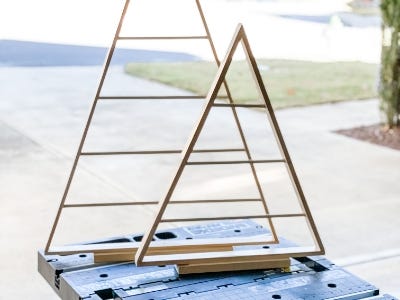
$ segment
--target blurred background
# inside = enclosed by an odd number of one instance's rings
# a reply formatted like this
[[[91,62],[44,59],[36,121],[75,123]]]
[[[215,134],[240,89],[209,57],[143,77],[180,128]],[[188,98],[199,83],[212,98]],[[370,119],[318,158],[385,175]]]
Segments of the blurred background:
[[[386,18],[382,29],[380,1],[368,0],[299,0],[200,0],[219,58],[223,58],[238,22],[243,23],[295,166],[326,249],[328,258],[388,293],[400,297],[400,237],[398,233],[400,205],[400,132],[398,128],[399,102],[391,106],[384,101],[388,75],[387,65],[381,65],[382,46],[393,55],[391,38],[399,29]],[[56,299],[55,295],[36,271],[36,251],[44,247],[65,186],[102,70],[102,65],[114,35],[124,2],[107,0],[65,1],[35,0],[2,0],[0,4],[0,222],[1,264],[0,287],[5,298]],[[208,40],[119,40],[102,92],[104,96],[206,95],[217,70]],[[145,148],[151,150],[182,148],[201,111],[202,101],[124,101],[100,101],[84,147],[84,151],[131,151]],[[85,158],[79,161],[67,203],[158,200],[163,196],[180,156]],[[120,36],[204,36],[205,32],[194,0],[132,0]],[[144,207],[139,209],[101,208],[64,213],[54,240],[60,244],[143,231],[153,213],[152,209]],[[254,192],[253,182],[239,169],[202,170],[188,175],[178,194],[183,199],[214,195],[239,197]],[[271,143],[272,133],[268,128],[255,126],[264,122],[262,111],[244,108],[238,111],[247,132],[253,156],[262,159],[278,153]],[[257,95],[242,52],[238,51],[227,79],[237,103],[253,103]],[[225,113],[218,111],[211,115],[208,130],[200,142],[220,148],[239,141],[232,120]],[[278,167],[259,166],[259,171],[268,196],[277,200],[293,197],[286,173]],[[276,210],[287,208],[278,200]]]

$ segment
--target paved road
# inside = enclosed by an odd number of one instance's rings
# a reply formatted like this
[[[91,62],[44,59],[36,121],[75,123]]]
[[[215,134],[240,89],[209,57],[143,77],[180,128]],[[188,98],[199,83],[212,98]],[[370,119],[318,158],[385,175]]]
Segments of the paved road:
[[[16,298],[45,299],[57,299],[53,293],[36,271],[36,250],[43,247],[68,175],[100,71],[98,67],[57,67],[53,68],[0,68],[0,183],[0,216],[1,258],[0,287],[3,295],[11,295]],[[381,287],[383,291],[399,296],[400,264],[399,212],[400,174],[397,167],[400,163],[400,152],[355,140],[333,133],[334,130],[379,122],[378,104],[376,100],[369,100],[278,110],[277,116],[327,250],[327,257],[348,267],[350,271]],[[89,135],[87,149],[118,150],[167,147],[181,148],[201,109],[201,102],[137,102],[101,102],[97,110],[93,128]],[[148,157],[121,157],[115,161],[89,159],[79,165],[79,177],[68,201],[96,201],[138,199],[158,199],[166,187],[168,178],[178,158],[163,156],[152,160]],[[63,220],[61,234],[66,240],[93,238],[101,234],[110,235],[139,231],[138,224],[149,221],[149,209],[134,210],[108,210],[104,219],[104,211],[94,209],[78,213],[68,212],[66,216],[72,223]],[[193,177],[179,192],[180,197],[209,196],[210,192],[219,196],[233,191],[222,186],[234,187],[235,196],[254,192],[250,181],[237,173],[226,170],[215,172],[215,178],[199,168],[198,177]],[[105,87],[105,94],[186,94],[179,90],[125,75],[120,67],[115,67]],[[270,136],[257,127],[265,122],[264,116],[258,111],[242,109],[240,115],[251,135],[250,144],[256,158],[275,155],[277,148],[261,138]],[[202,137],[202,143],[210,143],[216,147],[229,145],[237,146],[237,140],[226,139],[233,133],[231,116],[220,109],[214,112],[209,125],[209,134]],[[287,182],[279,170],[260,168],[264,183],[270,183],[268,193],[282,197],[278,189]],[[225,177],[216,181],[218,174]]]

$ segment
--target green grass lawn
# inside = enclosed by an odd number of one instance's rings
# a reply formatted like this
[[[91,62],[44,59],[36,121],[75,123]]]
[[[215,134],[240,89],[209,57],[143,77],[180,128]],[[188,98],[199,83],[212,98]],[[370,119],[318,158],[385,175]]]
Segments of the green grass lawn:
[[[259,68],[274,108],[280,108],[355,99],[363,99],[376,97],[377,65],[358,62],[317,63],[301,61],[279,60],[258,60]],[[215,64],[211,62],[186,62],[182,63],[130,63],[125,66],[125,71],[129,74],[141,77],[190,91],[199,95],[206,95],[217,71]],[[258,96],[255,86],[247,65],[246,61],[234,61],[227,75],[227,81],[235,102],[240,103],[257,102]],[[222,90],[221,95],[225,94]]]

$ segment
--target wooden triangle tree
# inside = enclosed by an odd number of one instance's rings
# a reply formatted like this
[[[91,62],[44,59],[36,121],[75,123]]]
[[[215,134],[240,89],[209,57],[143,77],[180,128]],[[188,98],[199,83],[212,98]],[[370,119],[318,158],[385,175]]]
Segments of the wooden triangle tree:
[[[164,198],[160,201],[151,226],[146,233],[136,253],[135,260],[137,266],[152,265],[176,264],[180,266],[194,266],[187,272],[202,270],[212,270],[247,269],[260,267],[263,262],[277,262],[284,265],[288,262],[288,257],[301,257],[311,255],[319,255],[324,253],[324,248],[301,187],[279,127],[265,87],[255,59],[252,53],[243,25],[239,24],[225,58],[221,64],[208,95],[200,118],[182,153],[182,158]],[[189,165],[204,164],[204,162],[197,162],[190,159],[208,116],[214,106],[241,107],[250,107],[265,108],[264,112],[269,121],[282,157],[278,159],[253,160],[250,155],[245,161],[231,161],[209,162],[228,164],[241,163],[250,164],[256,178],[256,171],[253,164],[262,163],[284,163],[299,201],[302,213],[269,214],[266,201],[263,197],[265,214],[261,216],[252,216],[252,215],[222,218],[215,217],[205,218],[189,218],[171,219],[165,218],[165,213],[184,170]],[[315,245],[305,247],[292,245],[293,246],[280,245],[276,247],[261,247],[249,250],[236,251],[232,248],[222,251],[220,245],[236,246],[241,245],[258,245],[260,241],[251,241],[239,239],[224,241],[220,239],[213,239],[207,242],[195,240],[171,242],[170,247],[162,251],[158,248],[159,254],[154,254],[152,250],[156,243],[151,241],[160,223],[171,222],[210,221],[232,219],[253,219],[256,218],[264,218],[268,220],[272,233],[273,239],[272,243],[279,243],[272,220],[278,218],[305,218]],[[239,43],[242,44],[247,61],[263,104],[236,104],[232,101],[226,104],[216,103],[219,91],[225,82],[226,76]],[[263,195],[262,189],[259,194]],[[277,264],[270,264],[271,267]]]
[[[57,213],[46,244],[45,249],[45,254],[59,254],[63,255],[75,253],[88,252],[93,252],[96,259],[103,255],[110,254],[113,259],[120,260],[133,259],[135,252],[138,247],[137,243],[106,243],[94,245],[70,245],[66,246],[54,245],[53,240],[62,215],[65,209],[91,209],[97,207],[130,206],[149,206],[153,207],[158,204],[158,201],[145,199],[140,201],[108,202],[100,202],[88,203],[84,202],[72,203],[67,203],[67,199],[78,167],[78,163],[85,157],[111,157],[121,155],[174,155],[182,153],[183,149],[141,149],[133,151],[129,150],[97,151],[86,151],[85,147],[86,143],[98,105],[105,101],[123,100],[128,101],[144,100],[149,101],[176,101],[195,100],[204,101],[205,97],[204,95],[111,95],[103,95],[103,88],[117,45],[120,41],[139,40],[163,40],[170,41],[174,40],[197,41],[203,41],[208,43],[213,57],[217,66],[220,66],[220,61],[201,5],[200,0],[192,0],[194,5],[197,9],[199,19],[204,30],[204,35],[166,36],[128,36],[121,33],[125,23],[125,17],[131,6],[131,0],[125,0],[120,19],[110,48],[105,61],[100,79],[85,127],[82,136],[65,189],[60,202]],[[236,112],[236,108],[231,106],[233,117],[239,133],[240,133],[242,145],[238,148],[212,149],[196,149],[192,152],[201,153],[209,153],[220,152],[233,153],[241,152],[246,154],[248,159],[251,159],[246,141]],[[259,181],[253,164],[251,165],[254,182],[258,189],[259,195],[258,200],[264,200]],[[230,103],[233,103],[229,87],[226,82],[223,82],[226,97]],[[272,222],[268,220],[270,228],[273,235],[272,242],[277,243],[278,241]],[[190,200],[191,203],[208,203],[210,200]],[[174,202],[181,205],[185,203],[184,201]],[[118,252],[117,256],[111,255]],[[176,9],[174,6],[170,9]]]

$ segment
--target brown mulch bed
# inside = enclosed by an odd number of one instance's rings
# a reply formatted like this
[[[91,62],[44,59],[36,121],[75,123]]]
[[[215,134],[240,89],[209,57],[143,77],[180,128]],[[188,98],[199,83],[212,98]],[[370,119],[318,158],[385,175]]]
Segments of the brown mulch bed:
[[[335,132],[346,136],[376,144],[383,146],[389,147],[400,151],[400,127],[394,128],[389,128],[384,126],[380,124],[369,126],[364,126],[355,128],[339,130]]]

